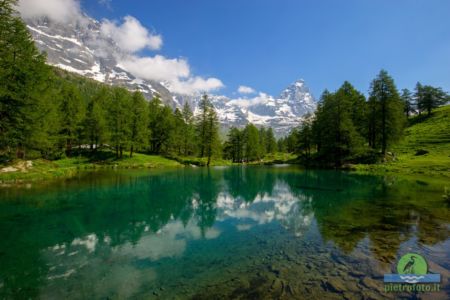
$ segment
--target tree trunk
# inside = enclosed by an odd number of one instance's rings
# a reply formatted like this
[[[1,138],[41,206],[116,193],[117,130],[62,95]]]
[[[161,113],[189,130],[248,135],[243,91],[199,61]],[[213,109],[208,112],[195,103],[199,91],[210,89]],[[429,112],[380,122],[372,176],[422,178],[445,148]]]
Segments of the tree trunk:
[[[132,157],[133,153],[133,145],[131,145],[130,150],[130,159]]]
[[[23,148],[21,144],[20,143],[17,147],[16,152],[16,157],[19,159],[23,159],[25,158],[25,154]]]
[[[69,158],[71,156],[72,148],[72,144],[71,139],[69,139],[67,140],[66,149],[66,154]]]

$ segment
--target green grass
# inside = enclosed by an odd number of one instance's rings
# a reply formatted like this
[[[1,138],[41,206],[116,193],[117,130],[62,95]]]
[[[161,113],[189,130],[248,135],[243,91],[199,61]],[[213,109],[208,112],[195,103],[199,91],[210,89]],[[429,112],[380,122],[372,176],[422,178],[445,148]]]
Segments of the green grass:
[[[182,165],[176,161],[165,158],[161,156],[149,155],[135,153],[131,159],[128,153],[124,153],[124,157],[120,159],[116,159],[113,152],[100,152],[95,155],[85,156],[80,156],[51,161],[40,159],[32,160],[32,167],[12,172],[4,172],[0,173],[0,183],[20,182],[37,181],[50,179],[63,178],[74,176],[80,172],[90,170],[113,168],[125,169],[146,168],[164,168],[181,167]],[[16,167],[24,164],[24,161],[16,160],[9,163],[8,166]],[[7,166],[0,166],[1,169]]]
[[[357,165],[356,169],[360,171],[377,172],[393,172],[407,174],[420,174],[450,177],[450,104],[434,110],[430,117],[424,115],[411,118],[409,121],[410,126],[405,130],[405,134],[402,140],[391,148],[395,158],[391,161],[386,163],[371,165]],[[429,152],[423,155],[417,155],[419,150],[424,150]]]
[[[275,164],[290,163],[297,159],[298,156],[294,154],[290,153],[286,153],[276,152],[277,153],[272,153],[268,154],[261,160],[262,161],[250,163],[253,164],[268,164],[266,165]]]
[[[207,158],[202,158],[191,156],[173,156],[172,159],[182,164],[187,165],[202,166],[206,166],[207,162]],[[212,157],[210,162],[210,166],[230,166],[234,164],[229,160],[226,160],[221,158]]]

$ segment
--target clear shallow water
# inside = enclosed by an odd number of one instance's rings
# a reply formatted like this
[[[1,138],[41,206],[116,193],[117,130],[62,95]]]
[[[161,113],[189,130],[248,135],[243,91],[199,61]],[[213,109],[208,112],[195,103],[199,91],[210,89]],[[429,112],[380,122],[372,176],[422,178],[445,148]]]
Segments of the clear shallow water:
[[[206,168],[165,171],[139,171],[85,174],[76,179],[28,188],[0,190],[0,298],[87,299],[159,298],[164,299],[207,299],[230,298],[253,299],[293,298],[304,299],[381,299],[394,297],[440,299],[450,298],[450,205],[443,200],[444,184],[425,180],[407,180],[390,177],[365,176],[331,171],[304,171],[289,167]],[[413,295],[409,294],[393,295],[383,293],[383,274],[394,272],[398,258],[406,252],[418,252],[427,259],[430,271],[442,274],[441,293]]]

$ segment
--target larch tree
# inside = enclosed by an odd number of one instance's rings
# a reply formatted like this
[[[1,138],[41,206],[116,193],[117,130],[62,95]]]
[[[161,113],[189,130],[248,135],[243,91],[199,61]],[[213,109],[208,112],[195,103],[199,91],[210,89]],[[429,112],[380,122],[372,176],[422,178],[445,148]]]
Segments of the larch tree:
[[[369,105],[374,118],[371,120],[372,140],[371,144],[374,149],[378,142],[381,144],[381,153],[385,156],[388,146],[399,138],[405,125],[405,118],[403,114],[403,105],[395,85],[394,81],[385,70],[382,70],[376,78],[372,81],[370,90]]]
[[[132,94],[130,104],[131,104],[130,111],[130,158],[136,149],[142,149],[146,147],[148,143],[148,123],[149,118],[148,107],[147,102],[141,92],[136,91]]]
[[[408,89],[404,88],[406,89],[402,89],[401,98],[401,99],[403,103],[404,113],[407,118],[409,118],[412,112],[414,112],[413,100],[413,96],[410,90]]]

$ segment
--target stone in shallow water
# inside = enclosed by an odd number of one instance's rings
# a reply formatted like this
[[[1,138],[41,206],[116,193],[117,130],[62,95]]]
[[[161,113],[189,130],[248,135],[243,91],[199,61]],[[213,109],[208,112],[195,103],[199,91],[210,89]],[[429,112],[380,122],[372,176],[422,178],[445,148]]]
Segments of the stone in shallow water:
[[[322,281],[322,286],[323,286],[325,290],[330,291],[336,293],[341,293],[345,290],[345,286],[343,284],[341,280],[335,277],[332,277]]]
[[[379,282],[367,276],[361,280],[362,285],[370,289],[378,291],[381,291],[382,287],[382,286],[381,282]]]

